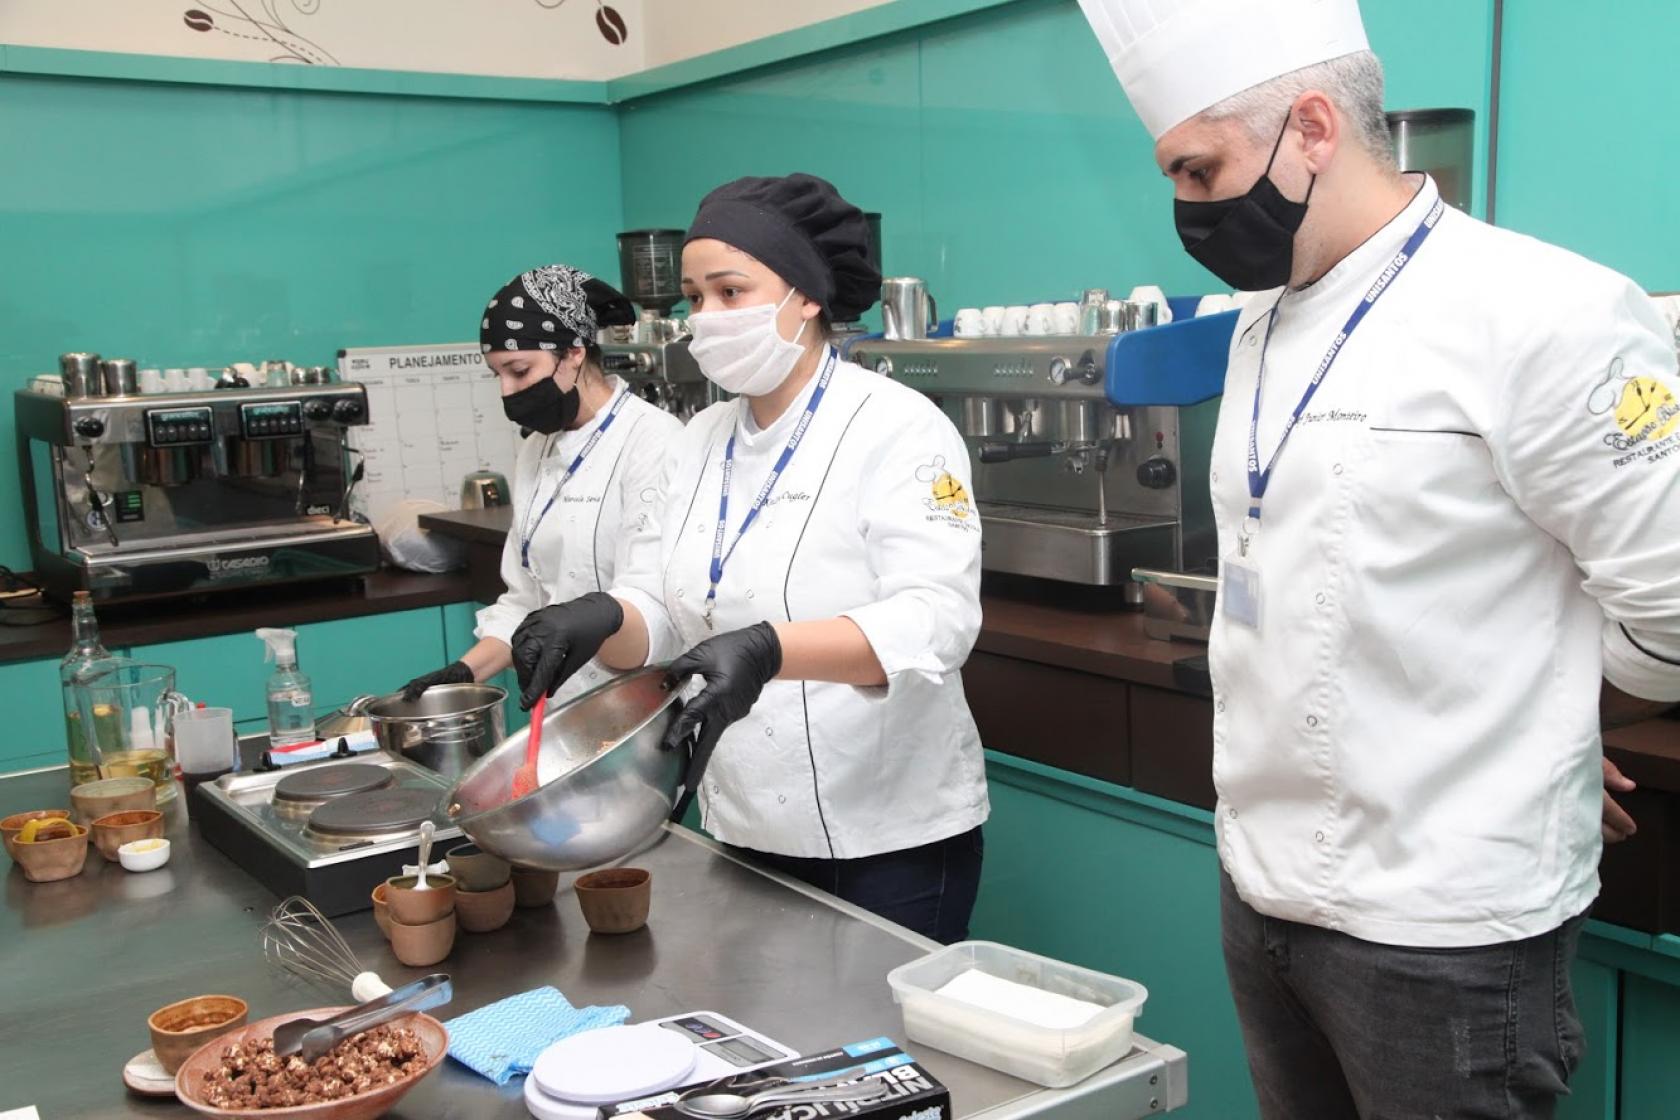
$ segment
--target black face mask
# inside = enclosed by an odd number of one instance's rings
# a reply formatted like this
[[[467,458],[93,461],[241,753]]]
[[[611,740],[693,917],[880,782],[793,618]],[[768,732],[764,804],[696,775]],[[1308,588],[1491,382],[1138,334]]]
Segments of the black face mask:
[[[1306,197],[1299,203],[1284,198],[1268,176],[1288,126],[1288,119],[1280,132],[1265,171],[1246,194],[1229,199],[1203,202],[1174,201],[1175,223],[1184,247],[1192,257],[1230,286],[1238,291],[1259,291],[1286,285],[1292,270],[1294,237],[1305,217],[1316,176],[1310,181]]]
[[[576,386],[569,390],[561,390],[552,376],[546,376],[529,386],[502,397],[503,411],[510,421],[542,434],[551,435],[568,428],[574,423],[580,408],[580,397]]]

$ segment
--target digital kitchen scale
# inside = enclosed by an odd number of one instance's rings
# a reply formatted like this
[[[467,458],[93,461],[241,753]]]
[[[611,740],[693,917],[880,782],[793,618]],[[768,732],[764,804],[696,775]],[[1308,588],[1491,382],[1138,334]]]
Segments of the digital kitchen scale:
[[[797,1057],[796,1052],[715,1012],[697,1011],[636,1024],[588,1031],[558,1042],[541,1052],[525,1082],[524,1095],[528,1110],[539,1120],[596,1120],[600,1106],[652,1096],[682,1086],[721,1079]]]

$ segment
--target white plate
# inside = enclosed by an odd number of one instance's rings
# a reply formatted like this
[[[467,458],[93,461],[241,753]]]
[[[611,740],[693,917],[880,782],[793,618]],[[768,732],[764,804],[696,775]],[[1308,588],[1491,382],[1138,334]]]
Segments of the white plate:
[[[697,1047],[685,1036],[652,1023],[590,1030],[556,1043],[540,1054],[530,1076],[545,1096],[576,1104],[608,1104],[650,1095],[674,1087],[690,1074],[697,1061]]]
[[[138,1094],[160,1097],[175,1097],[175,1078],[164,1070],[152,1049],[148,1049],[128,1060],[123,1069],[123,1081],[127,1087]]]

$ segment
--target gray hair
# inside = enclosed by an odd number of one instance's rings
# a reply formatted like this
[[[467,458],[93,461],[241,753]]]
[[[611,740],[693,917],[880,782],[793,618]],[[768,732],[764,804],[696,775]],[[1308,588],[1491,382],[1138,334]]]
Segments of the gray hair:
[[[1314,88],[1327,94],[1346,119],[1356,142],[1383,166],[1393,168],[1395,164],[1384,108],[1384,76],[1381,61],[1370,50],[1355,52],[1296,70],[1246,89],[1205,110],[1201,115],[1206,120],[1236,119],[1258,140],[1270,144],[1281,130],[1291,105],[1303,93]]]

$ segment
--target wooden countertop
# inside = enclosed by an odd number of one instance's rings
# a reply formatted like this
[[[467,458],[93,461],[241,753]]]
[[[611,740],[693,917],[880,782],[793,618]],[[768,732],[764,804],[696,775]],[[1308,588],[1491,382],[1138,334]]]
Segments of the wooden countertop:
[[[434,531],[474,544],[488,544],[500,548],[511,528],[513,513],[511,505],[471,510],[461,510],[422,514],[418,520],[419,527]]]
[[[466,573],[435,575],[383,570],[357,579],[255,588],[192,598],[97,606],[101,637],[108,649],[239,632],[263,626],[284,626],[408,610],[470,600],[470,585]],[[71,644],[68,610],[44,622],[31,626],[0,625],[0,663],[62,656]]]
[[[1156,687],[1182,689],[1181,673],[1175,673],[1175,661],[1206,656],[1206,647],[1195,643],[1157,640],[1144,634],[1142,614],[1120,610],[1092,611],[987,593],[982,596],[983,622],[976,648],[986,652]]]

